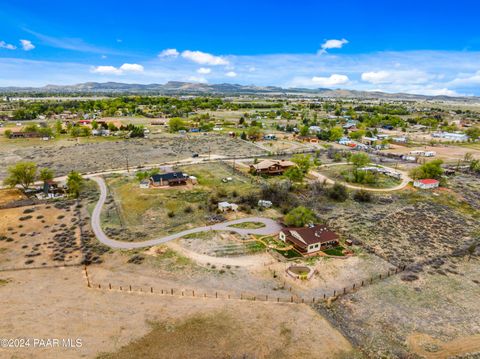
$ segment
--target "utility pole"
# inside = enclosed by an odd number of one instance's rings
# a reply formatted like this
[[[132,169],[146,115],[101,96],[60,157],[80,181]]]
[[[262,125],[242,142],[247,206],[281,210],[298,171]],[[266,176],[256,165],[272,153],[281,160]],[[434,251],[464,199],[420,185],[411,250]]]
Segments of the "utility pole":
[[[126,161],[126,165],[127,173],[130,173],[129,168],[128,152],[126,152],[125,155]]]

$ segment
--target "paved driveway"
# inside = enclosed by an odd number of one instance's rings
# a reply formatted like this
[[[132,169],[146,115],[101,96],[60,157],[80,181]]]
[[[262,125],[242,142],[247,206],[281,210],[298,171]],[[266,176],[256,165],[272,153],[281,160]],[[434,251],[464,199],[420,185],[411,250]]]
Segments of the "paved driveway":
[[[92,213],[91,222],[92,228],[98,240],[102,243],[112,248],[131,249],[154,246],[160,244],[192,234],[207,231],[231,231],[243,235],[253,234],[254,235],[267,235],[274,234],[280,231],[281,227],[277,222],[269,218],[257,217],[249,217],[216,224],[209,226],[204,226],[198,227],[155,239],[139,242],[128,242],[115,240],[108,237],[101,228],[100,214],[107,195],[107,187],[102,177],[90,177],[100,186],[100,197]],[[259,222],[264,224],[265,226],[261,228],[252,229],[231,227],[231,225],[239,224],[246,222]]]

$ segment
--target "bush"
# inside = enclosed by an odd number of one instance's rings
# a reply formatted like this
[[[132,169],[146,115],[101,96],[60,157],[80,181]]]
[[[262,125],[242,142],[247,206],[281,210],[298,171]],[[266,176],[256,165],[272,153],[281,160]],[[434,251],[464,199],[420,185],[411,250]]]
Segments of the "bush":
[[[337,183],[335,183],[328,191],[327,193],[330,198],[337,201],[341,202],[345,201],[348,197],[348,192],[345,186],[341,184]]]
[[[172,211],[169,211],[167,214],[169,218],[173,218],[175,215],[176,214]]]
[[[184,210],[185,213],[191,213],[193,212],[193,208],[191,206],[187,206]]]
[[[357,191],[356,191],[353,196],[353,199],[357,202],[364,202],[362,203],[370,202],[372,201],[372,197],[369,191],[367,191],[362,189]]]

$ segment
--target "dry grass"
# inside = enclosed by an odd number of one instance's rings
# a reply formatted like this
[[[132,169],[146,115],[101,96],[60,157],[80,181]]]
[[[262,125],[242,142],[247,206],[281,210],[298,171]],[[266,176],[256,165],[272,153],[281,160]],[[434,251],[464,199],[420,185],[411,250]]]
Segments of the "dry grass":
[[[0,206],[3,205],[9,204],[11,202],[17,201],[19,200],[26,199],[26,196],[18,189],[0,189]]]

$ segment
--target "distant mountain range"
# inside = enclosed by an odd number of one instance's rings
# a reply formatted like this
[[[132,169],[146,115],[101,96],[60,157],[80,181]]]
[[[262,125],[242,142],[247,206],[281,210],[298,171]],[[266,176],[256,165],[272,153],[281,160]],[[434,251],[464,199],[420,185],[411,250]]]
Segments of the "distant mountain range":
[[[231,84],[226,83],[220,84],[190,83],[188,82],[171,81],[164,84],[132,84],[113,82],[100,83],[94,82],[89,82],[72,85],[49,85],[42,87],[0,87],[0,93],[5,94],[16,94],[20,95],[33,94],[105,94],[134,94],[195,95],[209,94],[216,95],[240,95],[244,94],[273,95],[298,95],[340,98],[383,99],[426,100],[430,99],[441,100],[469,102],[480,102],[480,97],[460,97],[438,96],[430,96],[400,93],[391,94],[391,93],[336,89],[320,88],[316,89],[296,88],[284,88],[272,86],[262,86]]]

